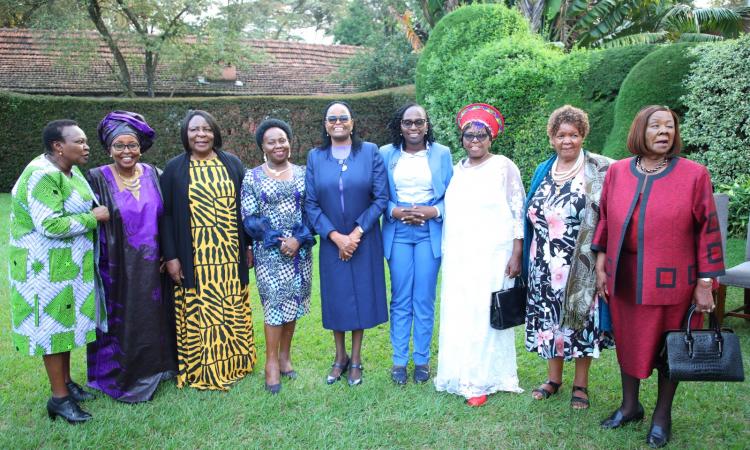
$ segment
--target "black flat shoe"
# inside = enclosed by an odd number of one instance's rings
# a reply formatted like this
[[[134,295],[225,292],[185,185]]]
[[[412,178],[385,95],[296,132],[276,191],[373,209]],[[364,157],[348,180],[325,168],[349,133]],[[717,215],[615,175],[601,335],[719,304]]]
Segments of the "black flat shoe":
[[[671,423],[664,427],[652,423],[646,438],[646,442],[650,448],[660,448],[666,446],[669,442],[671,435]]]
[[[418,384],[427,382],[430,377],[430,369],[429,365],[415,365],[414,370],[413,376],[414,382]]]
[[[280,383],[272,385],[266,384],[265,385],[265,390],[269,392],[270,394],[275,395],[280,393],[282,384]]]
[[[398,385],[406,385],[408,377],[406,367],[404,366],[393,366],[391,370],[391,378],[394,383]]]
[[[351,361],[348,357],[346,363],[342,364],[337,362],[334,362],[331,367],[333,368],[337,368],[341,370],[339,375],[335,377],[329,374],[326,379],[326,384],[331,385],[340,380],[342,375],[346,373],[349,367]]]
[[[49,398],[47,405],[47,411],[50,419],[54,420],[59,416],[71,424],[76,424],[85,422],[93,418],[91,414],[81,409],[70,395],[61,399]]]
[[[66,388],[67,386],[70,395],[76,402],[80,402],[90,400],[92,400],[96,397],[91,393],[86,391],[78,384],[71,380],[66,383]]]
[[[644,411],[643,407],[639,402],[637,410],[634,414],[628,417],[624,416],[619,408],[608,418],[601,422],[601,427],[605,429],[613,429],[618,428],[630,422],[641,421],[644,417]]]

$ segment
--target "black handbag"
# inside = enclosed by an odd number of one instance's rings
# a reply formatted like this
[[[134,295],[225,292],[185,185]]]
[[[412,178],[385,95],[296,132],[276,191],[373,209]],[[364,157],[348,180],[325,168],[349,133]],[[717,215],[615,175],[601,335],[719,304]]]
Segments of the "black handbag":
[[[662,353],[667,370],[669,379],[673,381],[744,381],[744,372],[739,340],[731,329],[720,329],[714,313],[710,313],[710,329],[690,330],[691,317],[695,311],[695,305],[691,305],[686,315],[684,329],[666,332],[664,345]]]
[[[517,276],[513,287],[491,293],[490,324],[492,328],[502,330],[514,327],[525,323],[527,296],[527,287],[521,276]]]

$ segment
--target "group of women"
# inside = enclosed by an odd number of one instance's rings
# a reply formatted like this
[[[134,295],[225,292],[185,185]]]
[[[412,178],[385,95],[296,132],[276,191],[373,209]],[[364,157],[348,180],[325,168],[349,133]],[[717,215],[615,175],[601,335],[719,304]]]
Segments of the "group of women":
[[[601,426],[613,429],[645,416],[638,398],[640,381],[659,368],[658,397],[646,443],[657,448],[670,440],[671,406],[677,385],[665,376],[658,354],[663,331],[679,326],[691,302],[701,311],[712,311],[711,279],[723,273],[722,247],[709,175],[703,166],[682,158],[677,116],[666,107],[649,106],[635,116],[627,147],[636,156],[617,162],[582,149],[590,127],[585,111],[566,105],[552,112],[546,131],[555,153],[536,169],[527,196],[518,168],[507,156],[492,154],[489,148],[506,127],[502,113],[489,104],[477,103],[461,108],[456,119],[466,157],[454,165],[448,148],[435,142],[428,113],[416,103],[398,109],[388,124],[391,143],[380,148],[359,138],[353,109],[343,101],[328,104],[321,122],[322,145],[309,151],[305,169],[290,162],[292,130],[286,122],[269,118],[256,127],[255,138],[266,162],[247,171],[239,159],[223,150],[219,124],[207,111],[189,110],[180,127],[184,153],[170,160],[162,171],[139,160],[157,138],[142,116],[122,110],[108,114],[99,125],[98,138],[113,162],[83,174],[77,166],[87,162],[89,149],[85,133],[71,120],[50,121],[43,133],[45,152],[27,165],[12,192],[10,266],[13,339],[19,352],[43,356],[53,393],[46,406],[50,417],[81,423],[92,417],[78,405],[93,396],[70,378],[70,350],[88,343],[88,385],[126,403],[150,400],[161,380],[176,377],[177,386],[225,390],[254,369],[256,357],[248,284],[248,270],[254,266],[263,313],[266,343],[265,390],[280,393],[283,378],[296,379],[290,351],[297,320],[310,311],[313,248],[318,234],[322,322],[334,334],[335,356],[325,382],[333,384],[345,377],[351,387],[363,383],[363,331],[390,320],[393,383],[407,384],[409,360],[413,361],[413,382],[429,381],[437,279],[442,264],[438,363],[433,383],[437,390],[464,396],[470,406],[480,406],[496,391],[520,392],[513,331],[490,328],[490,293],[512,286],[519,275],[528,282],[525,348],[548,361],[548,379],[531,392],[534,399],[547,400],[561,389],[564,361],[576,361],[570,403],[573,409],[589,408],[588,374],[592,359],[616,343],[623,393],[622,404]],[[390,268],[391,300],[388,312],[383,256]]]

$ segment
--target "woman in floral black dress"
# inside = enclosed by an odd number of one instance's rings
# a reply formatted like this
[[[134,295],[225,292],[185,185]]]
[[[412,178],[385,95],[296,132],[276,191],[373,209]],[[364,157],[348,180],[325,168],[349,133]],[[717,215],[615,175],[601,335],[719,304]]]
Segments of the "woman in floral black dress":
[[[550,141],[556,153],[536,169],[528,195],[525,234],[524,268],[528,271],[528,303],[526,325],[526,348],[548,361],[548,380],[531,393],[536,400],[546,399],[557,392],[562,383],[563,361],[576,360],[576,367],[570,406],[576,409],[588,408],[588,372],[592,358],[598,357],[601,349],[612,346],[612,341],[608,333],[601,331],[599,321],[599,301],[595,298],[595,257],[590,247],[598,219],[598,203],[604,176],[611,160],[581,149],[589,128],[587,114],[579,109],[566,105],[553,112],[549,120],[547,130]]]

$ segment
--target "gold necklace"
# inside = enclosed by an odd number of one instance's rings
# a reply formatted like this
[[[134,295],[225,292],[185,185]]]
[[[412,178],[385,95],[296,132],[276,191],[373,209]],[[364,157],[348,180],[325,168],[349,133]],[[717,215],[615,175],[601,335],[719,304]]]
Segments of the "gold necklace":
[[[137,196],[141,187],[141,183],[140,174],[137,166],[136,166],[134,175],[130,178],[126,178],[121,174],[115,165],[115,172],[117,176],[120,180],[124,188],[132,193]]]
[[[292,168],[292,165],[287,162],[287,166],[285,169],[281,170],[277,170],[271,169],[267,162],[265,164],[266,169],[273,175],[273,176],[278,177],[282,174],[288,171]]]

